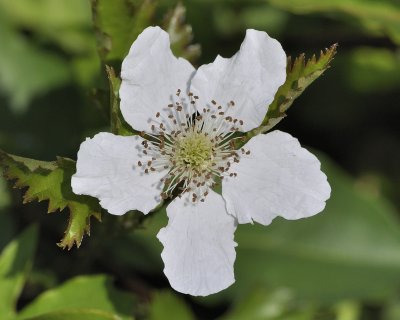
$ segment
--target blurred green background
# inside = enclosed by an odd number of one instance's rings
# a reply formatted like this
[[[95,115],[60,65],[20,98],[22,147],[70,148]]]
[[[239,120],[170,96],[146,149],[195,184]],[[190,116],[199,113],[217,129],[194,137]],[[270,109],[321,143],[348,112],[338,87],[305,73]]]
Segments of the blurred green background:
[[[196,66],[211,62],[218,53],[228,58],[237,51],[248,27],[263,30],[280,41],[287,54],[293,57],[305,52],[308,57],[335,43],[339,43],[338,53],[330,68],[297,99],[277,128],[290,133],[319,155],[333,190],[325,211],[315,217],[298,221],[275,220],[270,227],[241,225],[234,238],[238,243],[235,269],[237,282],[227,290],[206,298],[194,298],[178,294],[172,290],[162,272],[161,247],[155,235],[167,220],[161,212],[148,220],[139,228],[132,228],[129,215],[119,218],[103,215],[103,223],[93,221],[91,236],[85,238],[81,248],[64,251],[56,246],[67,224],[67,211],[48,215],[45,203],[22,204],[21,195],[0,177],[0,250],[5,249],[0,258],[0,312],[7,320],[7,301],[17,301],[18,319],[166,319],[176,319],[373,320],[400,320],[400,132],[400,3],[396,0],[266,0],[262,1],[206,0],[181,1],[175,32],[179,35],[175,51],[189,58]],[[16,1],[0,0],[0,148],[17,155],[44,160],[54,160],[56,155],[76,158],[77,149],[84,138],[109,129],[108,90],[104,64],[110,64],[118,70],[122,59],[134,39],[146,26],[155,24],[173,28],[170,12],[177,6],[177,1],[133,0],[22,0]],[[192,26],[193,38],[190,45],[191,29],[182,21],[186,7],[186,22]],[[93,308],[105,313],[92,313]],[[92,8],[96,17],[93,25]],[[50,316],[39,316],[49,311]],[[77,309],[86,311],[78,315]]]

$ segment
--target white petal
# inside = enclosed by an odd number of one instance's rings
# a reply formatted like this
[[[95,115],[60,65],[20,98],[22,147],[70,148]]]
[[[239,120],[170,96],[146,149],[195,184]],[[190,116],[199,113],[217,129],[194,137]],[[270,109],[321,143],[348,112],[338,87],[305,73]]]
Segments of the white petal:
[[[311,216],[318,213],[324,209],[326,200],[330,197],[330,188],[326,176],[320,169],[320,162],[315,156],[300,146],[298,140],[286,133],[279,131],[274,131],[264,135],[259,135],[251,139],[244,148],[250,150],[251,154],[242,156],[240,162],[232,164],[231,171],[237,173],[237,178],[223,179],[222,193],[226,203],[228,212],[238,218],[240,224],[255,221],[268,226],[277,215],[292,220]]]
[[[204,296],[221,291],[235,282],[233,266],[236,255],[235,251],[234,232],[236,228],[236,223],[234,218],[226,212],[225,204],[221,196],[211,191],[204,202],[193,204],[185,197],[175,199],[167,208],[169,220],[167,227],[161,229],[157,237],[165,247],[161,255],[165,265],[164,271],[172,287],[180,292],[197,296]]]
[[[245,38],[239,50],[233,57],[229,59],[218,56],[213,63],[201,66],[194,76],[191,82],[191,90],[200,97],[198,105],[202,110],[204,104],[209,104],[213,100],[225,107],[231,100],[235,102],[235,106],[228,109],[227,114],[244,121],[243,130],[248,131],[260,125],[267,111],[269,104],[273,101],[275,93],[284,82],[286,77],[286,56],[280,44],[277,40],[271,38],[264,32],[253,30],[247,30]]]
[[[126,137],[114,135],[110,133],[99,133],[91,139],[87,139],[81,145],[78,153],[77,168],[77,172],[73,175],[71,184],[74,193],[89,195],[98,198],[102,207],[106,209],[112,214],[121,215],[130,210],[139,210],[146,214],[160,203],[160,181],[166,172],[152,172],[148,174],[144,174],[143,170],[138,166],[138,161],[145,162],[149,160],[147,156],[143,155],[140,150],[143,139],[138,136],[130,136]]]
[[[168,104],[173,103],[177,89],[181,89],[185,93],[188,87],[188,83],[192,74],[195,70],[189,62],[182,58],[176,58],[173,54],[170,48],[170,41],[168,33],[157,27],[148,27],[139,35],[136,41],[132,45],[129,54],[124,60],[122,64],[121,76],[122,80],[120,91],[121,104],[120,105],[122,114],[127,122],[135,129],[139,131],[150,131],[150,127],[153,122],[149,119],[155,119],[156,112],[159,112],[166,117],[165,112]]]

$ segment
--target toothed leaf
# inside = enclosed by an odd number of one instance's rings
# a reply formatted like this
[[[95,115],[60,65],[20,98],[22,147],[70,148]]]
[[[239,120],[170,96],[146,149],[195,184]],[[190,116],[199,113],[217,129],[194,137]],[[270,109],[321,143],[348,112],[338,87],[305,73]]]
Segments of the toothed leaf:
[[[337,44],[334,44],[328,49],[321,51],[320,56],[313,55],[308,61],[303,53],[292,62],[291,56],[288,57],[287,66],[287,75],[285,83],[280,87],[275,96],[274,100],[269,107],[267,114],[261,126],[251,131],[247,134],[247,138],[250,138],[255,135],[268,131],[283,119],[286,111],[292,104],[295,99],[300,96],[307,87],[315,80],[319,77],[330,67],[330,63],[335,55],[336,54]]]
[[[59,157],[56,161],[49,162],[20,157],[6,153],[0,149],[0,165],[4,170],[4,176],[9,180],[14,180],[14,186],[17,188],[22,188],[26,189],[23,197],[23,203],[27,203],[35,200],[39,201],[48,201],[48,212],[61,211],[67,207],[69,210],[69,222],[63,238],[58,245],[63,248],[71,249],[74,244],[79,247],[85,233],[90,235],[90,219],[93,215],[97,220],[101,219],[100,207],[96,199],[86,196],[77,195],[72,192],[71,185],[71,177],[75,172],[75,163],[73,160]]]

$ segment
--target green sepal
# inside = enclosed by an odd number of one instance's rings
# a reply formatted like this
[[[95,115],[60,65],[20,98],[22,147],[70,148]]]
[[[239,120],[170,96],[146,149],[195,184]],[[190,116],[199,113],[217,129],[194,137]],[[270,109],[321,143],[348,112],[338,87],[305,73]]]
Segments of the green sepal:
[[[171,49],[175,56],[184,58],[190,61],[196,61],[200,57],[201,53],[201,48],[199,44],[192,44],[193,37],[193,33],[191,25],[185,23],[186,17],[186,8],[179,2],[174,9],[167,13],[164,19],[163,25],[163,29],[169,33],[171,44]]]
[[[9,180],[14,180],[14,188],[26,188],[23,198],[23,204],[35,201],[48,201],[48,213],[62,210],[68,207],[70,213],[67,227],[64,236],[58,245],[63,249],[67,248],[70,249],[75,245],[79,248],[85,234],[90,235],[90,219],[92,216],[101,222],[101,208],[96,198],[74,194],[71,188],[71,176],[76,172],[76,162],[67,158],[58,157],[56,161],[49,162],[20,157],[12,155],[0,150],[0,165],[4,170],[4,176]]]
[[[113,68],[106,65],[106,70],[108,78],[109,83],[110,97],[110,110],[111,128],[111,132],[118,135],[127,136],[139,134],[139,132],[131,128],[131,127],[124,119],[121,113],[120,109],[120,105],[119,90],[121,83],[121,78],[117,77]]]
[[[336,54],[337,50],[337,44],[335,44],[330,47],[320,52],[320,56],[317,58],[315,54],[307,61],[304,53],[296,58],[293,63],[290,55],[287,60],[287,75],[285,83],[279,88],[272,103],[270,105],[266,116],[260,126],[248,132],[245,137],[245,142],[249,140],[254,136],[269,131],[285,117],[287,109],[291,106],[294,100],[301,95],[306,88],[315,80],[323,74],[330,66],[332,60]]]

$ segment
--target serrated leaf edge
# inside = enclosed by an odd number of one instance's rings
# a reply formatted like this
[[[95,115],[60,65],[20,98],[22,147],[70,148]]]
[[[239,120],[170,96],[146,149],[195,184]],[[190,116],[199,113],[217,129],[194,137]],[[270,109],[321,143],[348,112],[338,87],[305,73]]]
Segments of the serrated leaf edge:
[[[21,182],[20,178],[13,176],[9,174],[10,166],[6,165],[3,165],[3,175],[6,179],[12,183],[12,187],[19,190],[25,189],[22,196],[23,200],[23,204],[27,204],[36,200],[37,202],[48,201],[48,206],[47,213],[53,213],[57,211],[61,212],[68,207],[69,213],[68,225],[64,233],[64,237],[56,244],[63,249],[71,250],[75,244],[79,249],[85,234],[90,237],[90,216],[83,233],[79,238],[75,236],[70,238],[72,241],[67,244],[65,240],[69,229],[72,223],[72,208],[68,205],[57,207],[51,205],[51,200],[46,198],[40,198],[37,194],[31,197],[27,197],[27,193],[30,188],[30,186]],[[5,157],[10,157],[7,153],[0,149],[0,160],[4,160]],[[50,171],[49,169],[38,166],[33,172],[40,169]],[[101,216],[97,216],[94,214],[92,214],[99,222],[101,222]],[[58,165],[58,161],[51,161],[49,162]],[[25,166],[24,164],[13,159],[13,161]]]

